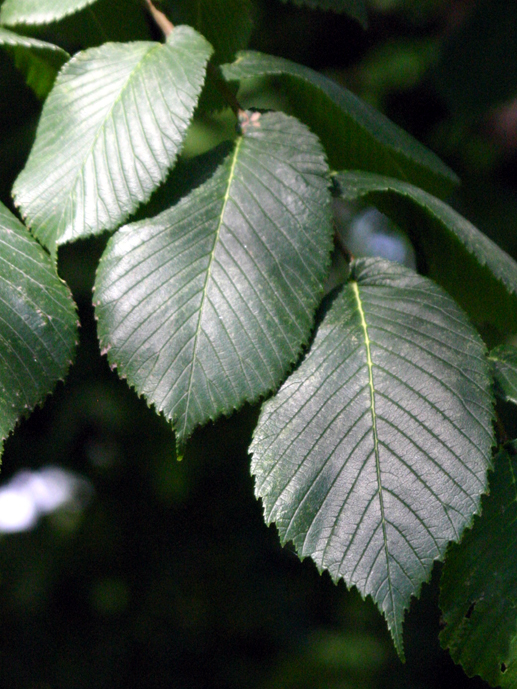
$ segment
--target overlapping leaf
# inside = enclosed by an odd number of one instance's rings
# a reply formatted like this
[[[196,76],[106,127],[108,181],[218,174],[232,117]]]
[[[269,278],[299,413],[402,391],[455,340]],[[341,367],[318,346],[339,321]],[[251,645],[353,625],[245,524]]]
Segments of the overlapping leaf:
[[[359,21],[365,28],[368,20],[366,6],[364,0],[290,0],[298,5],[304,5],[314,9],[329,10],[336,12],[344,13],[348,14]],[[287,2],[287,0],[282,1]]]
[[[517,331],[517,263],[485,235],[449,206],[421,189],[406,183],[373,174],[354,171],[336,174],[336,193],[345,200],[354,200],[360,198],[375,205],[407,231],[416,248],[424,258],[429,275],[440,283],[466,309],[473,320],[479,324],[490,323],[499,328],[502,332]]]
[[[162,9],[172,20],[176,24],[187,24],[193,27],[203,35],[214,46],[214,57],[219,63],[233,59],[236,51],[246,47],[252,31],[252,5],[251,0],[168,0],[162,4]]]
[[[222,66],[225,79],[238,81],[255,77],[271,75],[278,79],[283,93],[288,96],[294,114],[310,126],[320,137],[328,153],[330,165],[336,169],[355,169],[371,171],[407,180],[439,196],[448,194],[457,182],[457,177],[438,157],[385,117],[338,84],[310,69],[284,59],[244,50],[233,64]]]
[[[510,345],[500,345],[491,351],[489,357],[494,377],[496,393],[499,397],[505,401],[517,404],[517,348]]]
[[[78,11],[89,5],[93,4],[98,0],[4,0],[0,10],[0,23],[8,26],[12,26],[20,24],[45,24],[53,22]]]
[[[492,685],[512,689],[517,686],[517,468],[515,442],[508,450],[501,451],[495,459],[495,467],[490,479],[490,495],[483,498],[482,515],[476,518],[472,529],[466,532],[460,544],[450,547],[442,575],[440,603],[446,625],[440,636],[441,644],[448,649],[456,663],[461,663],[468,676],[479,675]]]
[[[277,386],[309,337],[315,307],[321,296],[332,243],[332,229],[326,161],[318,139],[302,124],[281,113],[253,114],[233,150],[211,178],[169,210],[154,218],[122,228],[110,241],[99,267],[96,290],[99,339],[109,358],[130,383],[173,422],[181,444],[195,427],[260,396]]]
[[[331,303],[305,359],[262,410],[251,447],[256,496],[263,500],[266,522],[276,522],[282,541],[293,541],[301,557],[311,556],[320,568],[327,568],[334,579],[343,578],[348,586],[355,585],[363,595],[370,595],[384,614],[398,650],[402,654],[402,622],[411,598],[429,577],[434,560],[443,556],[449,540],[457,540],[478,509],[491,456],[493,408],[489,370],[481,340],[453,300],[437,285],[406,268],[380,259],[361,259],[352,264],[351,280]]]
[[[59,69],[70,57],[66,51],[50,43],[19,35],[9,30],[0,27],[0,46],[4,47],[12,56],[17,67],[23,74],[27,83],[34,91],[38,97],[42,99],[46,97],[51,89]]]
[[[14,184],[14,197],[35,235],[54,255],[60,244],[88,235],[115,228],[162,182],[181,147],[204,81],[206,64],[212,49],[202,36],[189,27],[176,27],[165,44],[149,42],[122,44],[109,43],[80,53],[67,63],[59,75],[54,88],[44,106],[34,145],[26,166]]]
[[[48,256],[17,219],[0,202],[0,453],[5,439],[15,426],[18,419],[43,400],[58,380],[64,377],[73,356],[77,328],[75,308],[69,290],[57,276]]]

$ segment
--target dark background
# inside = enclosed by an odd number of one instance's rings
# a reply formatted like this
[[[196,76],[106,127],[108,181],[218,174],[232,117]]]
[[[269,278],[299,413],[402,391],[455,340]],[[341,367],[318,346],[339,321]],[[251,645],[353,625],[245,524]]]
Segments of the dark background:
[[[336,689],[486,687],[480,679],[468,679],[439,646],[440,615],[437,602],[440,565],[407,616],[405,630],[407,665],[397,659],[384,623],[373,604],[318,573],[311,560],[300,562],[290,547],[281,549],[275,529],[264,526],[260,505],[254,498],[247,451],[258,409],[250,407],[193,435],[182,463],[175,460],[174,437],[170,427],[110,371],[105,358],[99,355],[91,306],[91,292],[96,264],[106,240],[80,241],[60,252],[60,274],[72,287],[82,322],[78,355],[67,379],[5,444],[1,482],[5,485],[17,471],[58,465],[86,478],[91,488],[90,499],[43,517],[34,529],[21,533],[0,535],[0,687],[7,689],[157,688]],[[426,0],[369,0],[370,24],[366,31],[348,17],[306,9],[274,0],[256,0],[251,47],[303,63],[327,74],[363,97],[437,152],[459,175],[463,183],[450,202],[513,255],[517,256],[517,101],[517,3]],[[9,190],[30,149],[41,106],[7,57],[0,53],[0,199],[9,204]],[[72,51],[84,46],[78,17],[45,30],[52,39]],[[216,139],[218,123],[205,121],[206,130]],[[193,137],[192,148],[206,146]],[[503,409],[511,430],[514,419]]]

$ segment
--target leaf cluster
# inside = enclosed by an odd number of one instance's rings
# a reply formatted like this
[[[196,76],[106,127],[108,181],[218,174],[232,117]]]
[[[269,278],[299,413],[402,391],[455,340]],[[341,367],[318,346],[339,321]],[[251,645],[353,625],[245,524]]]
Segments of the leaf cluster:
[[[146,3],[165,39],[156,41],[145,22],[144,8],[127,1],[136,17],[134,40],[90,41],[78,52],[35,37],[38,30],[102,11],[102,0],[5,0],[0,10],[0,42],[43,104],[33,147],[11,193],[23,223],[3,204],[0,209],[0,443],[12,432],[19,418],[41,403],[72,362],[77,336],[76,310],[70,291],[58,276],[60,246],[91,236],[112,233],[97,270],[94,300],[100,346],[112,368],[173,425],[179,456],[195,428],[252,402],[263,402],[250,450],[256,497],[262,500],[266,523],[276,523],[282,542],[292,541],[301,559],[309,555],[320,569],[371,597],[385,617],[399,655],[403,658],[403,621],[410,602],[430,576],[435,560],[446,560],[442,581],[442,607],[447,624],[441,640],[467,671],[508,687],[513,686],[515,646],[515,585],[494,534],[513,544],[514,500],[514,445],[499,446],[494,463],[494,393],[507,402],[517,402],[517,350],[505,342],[517,329],[517,263],[444,201],[457,181],[456,175],[433,153],[349,91],[303,65],[245,49],[251,32],[251,0]],[[332,219],[334,203],[366,200],[395,221],[414,246],[421,273],[382,259],[354,259],[343,245]],[[222,108],[235,125],[218,147],[189,159],[188,136],[206,112]],[[240,107],[240,93],[250,80],[276,78],[286,98],[286,112]],[[306,0],[308,6],[348,13],[365,25],[366,13],[363,1]],[[333,252],[346,256],[347,278],[335,291],[327,289]],[[489,354],[478,330],[491,326],[498,344]],[[488,636],[495,623],[501,629],[495,641]],[[484,501],[491,469],[492,493]]]

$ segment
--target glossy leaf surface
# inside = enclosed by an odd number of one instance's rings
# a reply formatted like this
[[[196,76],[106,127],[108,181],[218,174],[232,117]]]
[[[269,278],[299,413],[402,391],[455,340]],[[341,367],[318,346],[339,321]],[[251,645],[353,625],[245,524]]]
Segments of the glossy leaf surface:
[[[356,19],[365,27],[368,20],[366,6],[364,0],[291,0],[294,4],[302,6],[307,6],[313,9],[330,10],[341,13],[345,13]],[[289,0],[283,0],[285,3]]]
[[[77,331],[75,307],[68,288],[58,277],[49,257],[23,226],[4,205],[0,203],[0,452],[5,439],[15,426],[19,418],[39,404],[54,387],[56,382],[64,377],[71,362],[75,348]]]
[[[489,357],[494,377],[496,394],[505,401],[517,404],[517,348],[510,345],[500,345],[491,351]]]
[[[212,49],[206,40],[189,27],[176,27],[166,43],[138,42],[123,44],[110,43],[78,54],[63,68],[44,107],[34,145],[25,168],[14,184],[15,200],[36,237],[55,255],[59,244],[117,227],[165,178],[181,147],[204,81],[206,64]]]
[[[254,114],[233,149],[211,178],[177,204],[155,218],[124,227],[111,239],[97,271],[96,292],[99,337],[110,361],[137,391],[173,422],[180,445],[198,425],[260,397],[278,385],[309,336],[315,308],[322,294],[332,244],[331,199],[325,159],[318,139],[302,124],[281,113]]]
[[[393,179],[385,178],[378,175],[353,171],[336,174],[336,194],[346,200],[361,199],[376,206],[390,217],[407,233],[424,260],[429,276],[439,282],[466,309],[473,320],[479,324],[490,323],[499,328],[502,332],[517,331],[517,263],[491,240],[451,207],[415,186]]]
[[[328,153],[330,165],[335,169],[361,169],[410,180],[417,185],[439,195],[447,194],[457,182],[455,174],[433,153],[377,111],[335,82],[308,68],[283,59],[250,51],[243,51],[234,63],[222,67],[226,79],[238,81],[254,77],[271,75],[278,78],[282,92],[287,95],[294,114],[311,127],[320,137]]]
[[[50,43],[19,35],[9,30],[0,27],[0,45],[11,54],[16,66],[23,74],[27,83],[34,91],[39,98],[44,99],[51,89],[59,69],[70,57],[66,51]]]
[[[98,0],[4,0],[0,12],[0,23],[11,26],[19,24],[47,24],[79,11],[85,7],[93,4]]]
[[[435,559],[443,558],[448,541],[457,540],[479,506],[480,494],[485,490],[492,443],[492,404],[490,375],[482,342],[454,301],[437,285],[406,268],[380,259],[361,259],[352,264],[351,280],[331,302],[305,359],[262,410],[251,447],[256,496],[262,499],[267,523],[275,522],[283,542],[293,541],[301,558],[311,556],[320,569],[328,569],[335,581],[342,577],[348,586],[356,586],[363,596],[370,595],[384,614],[399,654],[403,654],[402,623],[411,598],[429,577]]]
[[[442,574],[440,604],[446,626],[439,636],[443,647],[447,648],[455,662],[460,663],[469,676],[479,675],[492,685],[510,689],[517,686],[517,477],[516,447],[514,442],[508,451],[502,450],[495,459],[494,472],[490,474],[490,494],[483,498],[481,516],[476,518],[472,529],[466,532],[461,543],[450,548]]]

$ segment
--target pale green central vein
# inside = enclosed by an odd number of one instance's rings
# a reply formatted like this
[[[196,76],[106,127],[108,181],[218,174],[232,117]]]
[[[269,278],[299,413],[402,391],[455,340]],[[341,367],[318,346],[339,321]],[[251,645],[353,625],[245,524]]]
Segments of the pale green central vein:
[[[181,434],[184,436],[188,420],[188,413],[193,383],[195,364],[196,360],[203,309],[206,300],[212,269],[213,263],[227,204],[230,196],[230,190],[235,174],[235,169],[239,151],[243,138],[239,137],[236,142],[226,190],[221,211],[208,267],[200,306],[194,341],[194,347],[188,385],[186,406],[184,415],[183,426]]]
[[[351,281],[351,285],[356,300],[359,313],[365,342],[370,394],[370,407],[372,422],[372,431],[373,435],[377,477],[382,529],[390,595],[392,607],[394,613],[395,609],[393,598],[393,591],[390,572],[390,564],[387,538],[386,523],[381,476],[376,410],[375,405],[375,391],[373,379],[373,363],[371,353],[371,343],[369,338],[368,329],[357,282]],[[396,643],[398,647],[398,623],[396,614],[394,614],[394,622],[396,629]]]

